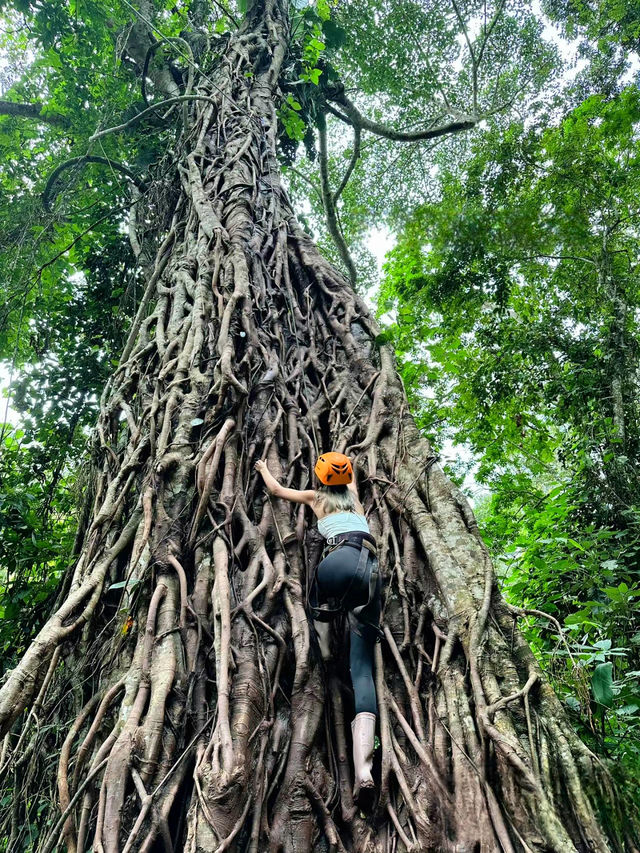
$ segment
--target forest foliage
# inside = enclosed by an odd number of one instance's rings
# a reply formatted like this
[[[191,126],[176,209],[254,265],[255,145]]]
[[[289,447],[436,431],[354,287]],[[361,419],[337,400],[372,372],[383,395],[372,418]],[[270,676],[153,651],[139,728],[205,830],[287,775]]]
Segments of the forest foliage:
[[[471,465],[475,482],[485,487],[478,510],[484,534],[498,562],[504,591],[511,600],[553,615],[563,634],[542,617],[530,620],[527,635],[585,736],[603,754],[623,760],[639,773],[640,695],[640,558],[638,340],[638,268],[639,92],[634,84],[607,96],[595,93],[565,111],[557,125],[517,122],[475,140],[465,164],[442,162],[440,198],[412,210],[386,263],[379,308],[395,317],[384,333],[394,342],[421,426],[438,446],[467,445],[472,461],[460,461],[450,472],[462,482]]]
[[[485,76],[475,73],[462,37],[452,51],[451,30],[459,24],[449,4],[353,3],[340,0],[297,9],[299,85],[280,104],[282,166],[307,224],[335,261],[342,262],[324,223],[315,141],[309,129],[315,88],[331,84],[333,62],[348,87],[380,113],[402,114],[407,127],[423,118],[424,100],[445,98],[462,113],[474,106],[486,118],[471,134],[405,146],[400,155],[384,138],[365,143],[338,206],[340,230],[354,257],[362,290],[376,280],[375,264],[365,241],[371,228],[387,228],[395,235],[378,296],[384,338],[393,342],[419,425],[437,447],[466,445],[472,458],[449,469],[462,482],[468,468],[486,496],[476,506],[508,599],[554,616],[530,619],[526,635],[572,714],[575,725],[597,753],[640,774],[640,558],[638,340],[640,297],[637,274],[640,179],[640,91],[626,71],[640,44],[637,4],[548,2],[544,10],[567,37],[579,39],[585,68],[567,84],[556,48],[542,37],[544,24],[525,3],[511,3],[487,48]],[[132,20],[127,4],[16,1],[0,4],[0,102],[33,104],[34,116],[0,113],[0,358],[13,379],[10,402],[20,425],[4,424],[0,439],[0,668],[10,669],[58,593],[59,580],[72,559],[87,440],[102,388],[116,362],[142,286],[126,232],[132,186],[142,193],[174,140],[159,114],[127,133],[125,172],[122,141],[114,134],[90,143],[95,130],[134,120],[154,99],[153,90],[143,94],[113,57]],[[186,24],[202,24],[212,16],[207,3],[166,3],[162,35],[177,67],[186,68],[185,54],[198,55],[198,43],[180,44]],[[335,187],[353,157],[355,141],[336,131],[330,141],[329,172]],[[224,40],[232,5],[216,16],[211,37]],[[495,68],[504,43],[512,45],[513,65]],[[458,5],[466,19],[481,23],[471,3]],[[58,167],[91,152],[96,161],[78,160],[57,174]]]

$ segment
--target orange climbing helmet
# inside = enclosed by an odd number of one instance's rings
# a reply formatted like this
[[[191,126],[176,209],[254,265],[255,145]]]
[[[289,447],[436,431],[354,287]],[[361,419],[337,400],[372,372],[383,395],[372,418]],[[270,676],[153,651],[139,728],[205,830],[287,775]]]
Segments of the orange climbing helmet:
[[[353,480],[353,472],[351,463],[348,457],[342,453],[334,452],[328,452],[321,455],[318,459],[315,466],[315,473],[319,480],[325,485],[345,485],[349,483]]]

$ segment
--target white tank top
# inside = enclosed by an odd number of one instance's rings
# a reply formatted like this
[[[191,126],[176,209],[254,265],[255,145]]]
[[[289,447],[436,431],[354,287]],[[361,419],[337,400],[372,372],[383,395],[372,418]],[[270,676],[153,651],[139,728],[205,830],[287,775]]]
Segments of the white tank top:
[[[340,534],[356,531],[369,533],[369,527],[365,516],[355,512],[345,511],[332,513],[318,520],[317,529],[326,540]]]

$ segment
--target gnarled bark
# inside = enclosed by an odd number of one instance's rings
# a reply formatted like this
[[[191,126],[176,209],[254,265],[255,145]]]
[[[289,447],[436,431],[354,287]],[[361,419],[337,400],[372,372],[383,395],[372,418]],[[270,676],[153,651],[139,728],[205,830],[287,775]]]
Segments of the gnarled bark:
[[[239,32],[231,37],[215,74],[195,80],[187,127],[181,141],[172,211],[124,357],[105,391],[95,435],[92,511],[66,597],[0,691],[0,726],[6,737],[2,763],[16,804],[3,819],[12,850],[56,848],[101,853],[166,850],[207,851],[396,850],[619,851],[636,849],[606,769],[576,736],[515,624],[520,613],[502,600],[471,510],[462,494],[448,481],[412,420],[390,350],[376,343],[377,329],[364,304],[299,227],[280,181],[275,153],[278,81],[288,42],[288,19],[283,1],[256,3]],[[356,812],[351,795],[349,721],[353,705],[341,652],[327,668],[323,666],[305,609],[308,569],[318,560],[319,542],[303,507],[267,498],[253,469],[254,459],[266,457],[274,474],[293,487],[308,487],[316,453],[330,447],[353,455],[370,524],[378,540],[384,584],[384,640],[375,653],[380,727],[379,802],[373,821]],[[44,830],[31,849],[24,828],[37,819]]]

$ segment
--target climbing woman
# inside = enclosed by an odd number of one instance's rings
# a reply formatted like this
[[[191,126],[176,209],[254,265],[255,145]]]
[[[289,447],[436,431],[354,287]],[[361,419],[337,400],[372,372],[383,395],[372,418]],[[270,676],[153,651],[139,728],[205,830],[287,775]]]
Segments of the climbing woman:
[[[375,643],[379,633],[380,601],[380,586],[375,541],[370,533],[354,480],[352,464],[346,455],[335,452],[329,452],[319,456],[314,471],[321,484],[314,490],[297,490],[284,487],[271,475],[265,461],[258,461],[255,466],[270,493],[285,500],[309,505],[318,519],[318,529],[327,543],[322,561],[318,565],[311,585],[309,606],[317,627],[323,658],[328,655],[327,621],[340,612],[347,613],[350,626],[350,669],[355,699],[355,717],[352,724],[354,770],[355,776],[354,799],[362,809],[368,810],[373,803],[375,792],[372,770],[377,705],[373,671]]]

